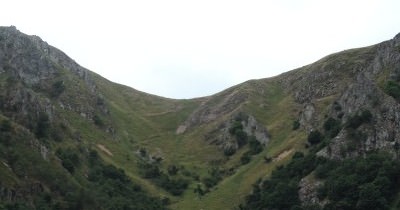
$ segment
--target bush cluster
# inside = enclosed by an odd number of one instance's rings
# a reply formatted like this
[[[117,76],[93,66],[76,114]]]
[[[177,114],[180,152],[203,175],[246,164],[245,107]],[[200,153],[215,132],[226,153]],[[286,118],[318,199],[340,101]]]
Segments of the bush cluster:
[[[372,119],[372,113],[368,110],[362,110],[362,111],[352,116],[347,120],[346,124],[346,128],[349,128],[356,129],[360,126],[365,123],[369,123]]]
[[[242,164],[246,164],[250,162],[251,160],[251,156],[258,154],[263,151],[263,147],[259,141],[258,142],[255,136],[250,136],[249,139],[249,151],[245,152],[240,159]]]
[[[394,200],[398,190],[397,186],[400,184],[399,175],[400,177],[400,163],[392,159],[390,155],[383,153],[371,153],[364,158],[360,157],[355,159],[347,159],[341,162],[333,161],[328,161],[317,167],[316,172],[317,177],[325,180],[324,184],[318,191],[320,199],[328,198],[330,202],[323,208],[329,210],[332,209],[380,209],[382,210],[389,209],[389,204]]]
[[[62,149],[61,148],[56,151],[56,155],[61,159],[61,163],[63,167],[71,173],[74,173],[75,169],[76,166],[77,168],[80,164],[80,159],[78,155],[74,149],[70,148]]]
[[[172,178],[162,171],[157,164],[158,163],[151,163],[143,161],[139,161],[141,162],[138,162],[138,167],[143,178],[150,179],[158,186],[164,189],[172,194],[177,196],[182,194],[187,188],[190,182],[186,179],[180,178]],[[168,173],[171,175],[175,175],[178,171],[176,167],[171,167],[171,165],[168,169]]]
[[[324,160],[318,158],[313,155],[309,155],[305,156],[301,153],[296,153],[288,165],[277,167],[272,173],[270,178],[260,183],[253,184],[253,190],[252,194],[248,195],[245,200],[245,204],[240,206],[239,208],[244,210],[263,209],[285,209],[300,208],[300,202],[298,196],[298,185],[301,178],[307,175],[314,170],[318,164]]]
[[[259,153],[263,150],[263,146],[258,142],[255,136],[248,136],[246,132],[244,131],[243,130],[242,120],[244,120],[243,114],[241,115],[237,115],[240,117],[236,117],[234,121],[229,129],[229,134],[234,135],[239,148],[240,148],[249,143],[249,151],[243,154],[241,158],[241,160],[242,164],[246,164],[251,161],[251,156]],[[225,156],[230,156],[234,154],[235,154],[236,150],[233,148],[228,148],[224,149],[224,151]]]

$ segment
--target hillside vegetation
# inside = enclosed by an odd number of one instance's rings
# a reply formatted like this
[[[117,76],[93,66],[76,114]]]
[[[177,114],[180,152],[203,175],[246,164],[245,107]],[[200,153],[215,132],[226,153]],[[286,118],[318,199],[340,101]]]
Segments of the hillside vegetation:
[[[184,100],[169,99],[141,92],[126,86],[113,83],[80,66],[61,51],[49,45],[38,37],[25,35],[13,27],[0,27],[0,209],[241,209],[362,209],[368,206],[373,209],[396,209],[399,175],[398,155],[400,136],[400,107],[399,103],[400,77],[400,37],[369,47],[344,51],[326,57],[314,63],[272,78],[248,81],[211,96]],[[352,192],[352,197],[342,192]],[[344,180],[340,186],[336,180]]]

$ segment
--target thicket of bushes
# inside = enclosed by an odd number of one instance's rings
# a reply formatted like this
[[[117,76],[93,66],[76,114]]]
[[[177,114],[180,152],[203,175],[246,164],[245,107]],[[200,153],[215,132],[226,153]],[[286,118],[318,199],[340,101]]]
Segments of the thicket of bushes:
[[[243,114],[237,116],[229,129],[229,133],[235,137],[237,143],[239,148],[244,147],[247,143],[249,146],[249,150],[242,155],[240,159],[242,164],[246,164],[250,162],[251,160],[251,156],[255,155],[259,153],[263,150],[263,147],[259,141],[258,142],[255,136],[248,136],[246,132],[243,129],[242,120],[243,122],[244,118]],[[227,148],[223,151],[226,156],[230,156],[234,154],[235,154],[236,150],[233,148]]]
[[[365,158],[361,157],[353,159],[346,159],[342,161],[333,161],[311,155],[304,156],[300,153],[294,155],[292,160],[285,166],[281,166],[274,170],[270,178],[254,185],[252,194],[246,197],[245,203],[238,208],[243,209],[275,209],[279,210],[294,209],[302,210],[315,209],[331,210],[338,209],[349,210],[360,209],[381,210],[390,209],[390,206],[398,194],[400,181],[400,163],[392,158],[389,154],[381,152],[375,152],[367,154]],[[318,196],[321,200],[328,199],[329,203],[322,207],[317,205],[305,207],[301,205],[298,195],[298,188],[300,179],[308,174],[315,169],[315,174],[318,179],[324,180],[324,184],[318,189]]]
[[[400,176],[400,162],[394,159],[391,155],[384,152],[371,152],[362,157],[347,159],[340,161],[329,160],[321,157],[316,157],[315,154],[318,150],[313,147],[308,155],[304,155],[301,153],[296,153],[287,165],[277,167],[272,173],[269,179],[255,183],[253,187],[253,192],[245,198],[245,203],[239,206],[239,209],[276,209],[307,210],[311,209],[316,210],[320,209],[327,210],[341,209],[346,210],[360,209],[381,210],[389,209],[399,192]],[[349,135],[348,142],[353,142],[353,139],[360,141],[366,137],[359,128],[362,124],[371,123],[373,116],[369,110],[362,110],[349,117],[347,121],[342,125],[339,120],[332,118],[328,118],[323,125],[324,133],[322,133],[317,130],[310,132],[308,139],[309,145],[321,145],[320,143],[329,141],[331,138],[335,137],[342,128],[346,129]],[[324,184],[318,189],[318,196],[320,200],[325,200],[330,201],[324,206],[314,205],[306,206],[302,206],[299,200],[298,193],[300,180],[311,173],[314,170],[316,178],[322,180]]]
[[[189,180],[184,178],[176,177],[172,178],[165,173],[161,170],[157,163],[152,163],[143,161],[139,161],[141,162],[138,162],[138,167],[140,171],[142,177],[147,179],[151,179],[155,184],[164,189],[172,194],[177,196],[182,194],[187,188],[189,184]],[[176,175],[177,171],[176,165],[174,170],[173,167],[169,167],[168,173],[171,175]]]
[[[253,191],[245,200],[245,204],[240,206],[239,208],[244,210],[267,209],[285,209],[285,210],[300,206],[300,202],[298,196],[298,185],[301,178],[313,171],[318,164],[324,160],[318,158],[313,155],[309,155],[305,156],[301,153],[296,153],[288,165],[277,167],[277,169],[273,171],[270,178],[261,182],[259,182],[253,185]]]
[[[347,159],[341,162],[335,161],[328,161],[316,168],[316,176],[321,179],[325,180],[324,184],[318,191],[320,199],[327,198],[330,202],[323,208],[328,210],[333,209],[382,209],[380,210],[389,209],[390,205],[399,191],[398,187],[400,183],[400,163],[387,154],[383,153],[371,153],[364,158],[360,157],[355,159]]]
[[[0,125],[0,158],[9,166],[11,170],[19,180],[18,185],[14,185],[6,180],[0,180],[0,186],[16,192],[25,192],[24,197],[18,197],[14,200],[1,200],[0,205],[0,209],[11,209],[15,210],[36,209],[50,210],[51,209],[124,209],[128,210],[139,209],[167,209],[160,199],[151,197],[141,189],[139,185],[134,184],[124,171],[113,166],[105,164],[96,151],[86,149],[80,150],[74,147],[66,148],[61,148],[56,151],[56,155],[61,161],[61,166],[58,160],[51,158],[51,154],[48,154],[48,160],[44,160],[40,153],[30,144],[33,140],[34,136],[26,131],[16,128],[7,120],[1,120]],[[8,170],[0,172],[0,177],[7,177]],[[32,188],[32,183],[36,183],[38,187]],[[70,174],[65,172],[64,168],[70,172]]]

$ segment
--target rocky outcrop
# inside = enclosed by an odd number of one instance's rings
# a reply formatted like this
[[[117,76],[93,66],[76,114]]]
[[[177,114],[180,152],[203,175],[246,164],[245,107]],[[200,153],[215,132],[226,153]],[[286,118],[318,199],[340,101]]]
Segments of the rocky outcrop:
[[[0,27],[0,74],[2,78],[6,78],[4,83],[0,84],[6,86],[0,93],[0,98],[3,102],[0,107],[7,116],[16,119],[23,119],[31,118],[32,122],[41,113],[46,113],[52,122],[54,117],[55,109],[59,108],[75,112],[87,120],[93,121],[97,111],[105,115],[109,113],[108,109],[102,98],[92,77],[92,73],[78,64],[61,51],[49,45],[36,36],[29,36],[20,32],[14,27]],[[83,89],[73,87],[85,86]],[[28,127],[26,123],[20,122]],[[65,75],[73,75],[70,77]]]
[[[3,186],[0,182],[0,202],[11,202],[29,200],[30,196],[44,192],[44,188],[41,183],[33,183],[26,186],[14,187],[9,187]]]
[[[318,180],[315,179],[312,174],[301,179],[299,183],[299,198],[301,202],[302,202],[304,206],[311,205],[323,205],[323,203],[318,197],[317,189],[322,186],[322,182]]]
[[[256,138],[261,144],[266,145],[267,145],[270,139],[269,136],[267,129],[263,125],[258,122],[254,116],[250,115],[249,114],[247,120],[243,121],[242,120],[243,129],[247,134],[249,136],[255,136]]]
[[[344,124],[351,118],[362,110],[369,110],[372,114],[372,122],[361,126],[355,131],[363,135],[363,139],[358,141],[355,149],[343,155],[343,148],[348,147],[352,140],[349,136],[349,129],[343,129],[339,135],[331,141],[329,156],[333,158],[337,158],[362,154],[368,151],[377,150],[384,150],[396,154],[400,143],[400,105],[398,101],[384,92],[382,85],[379,84],[379,78],[386,74],[390,76],[385,80],[390,80],[398,77],[399,73],[400,59],[400,51],[397,50],[396,46],[400,46],[398,40],[393,40],[381,44],[377,46],[376,57],[356,75],[355,80],[339,97],[337,101],[341,108],[339,112],[342,116],[342,123]],[[332,115],[338,115],[334,110]]]
[[[178,127],[176,133],[180,134],[193,127],[212,122],[216,120],[224,117],[225,115],[230,114],[239,109],[241,105],[247,100],[248,96],[247,94],[241,91],[234,88],[231,89],[216,95],[205,98],[201,104],[188,118],[183,124]]]
[[[254,136],[262,145],[266,146],[269,142],[270,138],[267,129],[254,118],[254,116],[243,114],[245,113],[239,113],[226,122],[220,124],[217,128],[206,135],[205,136],[206,141],[219,146],[222,150],[227,151],[236,151],[240,146],[237,141],[235,136],[230,131],[233,125],[238,119],[242,126],[242,130],[249,136]]]
[[[400,81],[400,34],[393,39],[370,47],[345,51],[328,56],[315,63],[284,74],[279,77],[282,86],[293,94],[295,101],[303,107],[299,113],[299,121],[301,125],[307,132],[317,129],[321,129],[323,122],[330,117],[340,120],[343,127],[350,118],[366,109],[372,113],[373,118],[371,123],[360,126],[356,132],[364,134],[365,138],[355,144],[349,136],[349,130],[344,128],[340,132],[331,142],[328,147],[322,150],[319,154],[336,159],[359,155],[372,150],[382,149],[397,155],[400,136],[400,105],[397,100],[385,93],[383,86],[386,81],[391,80]],[[326,99],[331,104],[327,107],[317,104]],[[348,150],[350,145],[356,148]]]
[[[93,89],[96,87],[91,79],[87,70],[80,66],[63,52],[49,45],[37,36],[29,36],[22,33],[13,26],[9,27],[0,27],[0,61],[4,62],[7,64],[0,69],[4,70],[8,68],[12,68],[14,74],[23,80],[27,85],[33,85],[52,77],[59,73],[61,69],[67,69],[80,77]]]

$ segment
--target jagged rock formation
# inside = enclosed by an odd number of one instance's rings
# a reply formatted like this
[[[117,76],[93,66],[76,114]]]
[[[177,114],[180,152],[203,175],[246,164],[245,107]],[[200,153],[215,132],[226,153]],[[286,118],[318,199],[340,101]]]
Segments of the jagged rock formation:
[[[349,51],[338,54],[343,58],[336,61],[336,65],[327,71],[322,64],[319,74],[319,69],[309,71],[314,77],[310,86],[302,88],[294,94],[297,102],[303,104],[304,108],[299,117],[302,125],[307,129],[321,129],[322,121],[321,117],[325,112],[325,119],[332,117],[339,120],[344,126],[337,135],[330,142],[327,147],[323,148],[318,155],[334,159],[340,159],[365,155],[367,152],[381,150],[392,153],[394,157],[398,157],[400,134],[400,105],[398,100],[385,92],[385,84],[389,81],[399,81],[400,69],[400,33],[392,40],[353,52]],[[299,196],[303,202],[308,204],[319,203],[324,206],[315,196],[318,182],[308,182],[303,178]],[[353,127],[347,125],[351,119],[366,110],[372,113],[372,121]],[[328,108],[317,113],[315,106],[321,100],[329,100]],[[342,74],[347,74],[346,79],[338,82],[338,78],[343,78]],[[346,60],[346,53],[352,60]],[[306,72],[302,77],[308,77]],[[318,86],[312,87],[316,82]]]
[[[13,89],[8,88],[8,92],[1,94],[2,100],[7,103],[2,104],[3,108],[21,116],[20,118],[26,117],[30,113],[34,113],[45,112],[52,120],[56,108],[46,96],[57,98],[58,102],[57,106],[63,109],[72,110],[78,113],[88,119],[93,120],[96,110],[107,113],[108,111],[104,104],[99,103],[102,99],[102,95],[98,92],[91,75],[92,73],[80,66],[65,54],[59,50],[49,45],[36,36],[28,36],[20,32],[14,27],[3,27],[0,31],[0,44],[1,48],[0,53],[0,72],[2,72],[3,78],[7,78],[7,85],[14,85]],[[66,87],[70,85],[81,85],[80,82],[85,86],[83,90],[71,89],[75,92],[68,92],[62,95]],[[70,78],[64,76],[66,72],[72,73],[80,81],[79,83]]]
[[[249,136],[254,136],[262,145],[266,146],[269,141],[269,135],[267,129],[263,125],[256,121],[255,116],[248,115],[241,113],[239,113],[228,121],[221,124],[214,130],[205,135],[205,140],[211,144],[215,144],[219,146],[222,150],[227,151],[234,151],[238,150],[240,146],[234,134],[231,133],[230,130],[235,122],[238,121],[242,126],[242,130]]]
[[[373,126],[363,129],[368,132],[364,145],[357,148],[365,152],[376,149],[386,149],[395,152],[392,147],[396,143],[395,139],[399,139],[399,106],[398,101],[384,92],[382,81],[398,78],[400,74],[400,55],[399,51],[400,41],[400,35],[397,35],[394,39],[380,44],[361,49],[350,50],[338,53],[328,56],[313,64],[291,72],[286,73],[280,76],[282,85],[291,91],[296,101],[303,107],[299,115],[299,123],[307,130],[311,130],[321,128],[322,122],[329,117],[339,118],[343,124],[358,112],[362,110],[370,110],[374,117]],[[347,137],[345,128],[334,140],[330,148],[330,156],[337,158],[342,156],[339,151]],[[328,104],[328,108],[324,107],[318,108],[323,103]]]
[[[208,97],[203,101],[200,105],[179,128],[177,133],[184,133],[187,129],[207,123],[209,123],[226,115],[231,114],[238,110],[243,103],[246,102],[247,96],[246,94],[238,90],[231,88],[231,89],[216,95]]]

